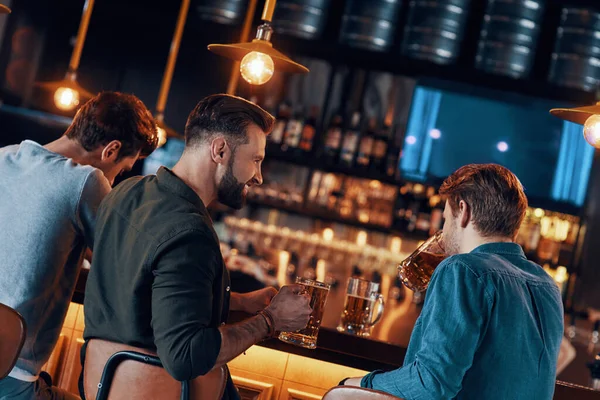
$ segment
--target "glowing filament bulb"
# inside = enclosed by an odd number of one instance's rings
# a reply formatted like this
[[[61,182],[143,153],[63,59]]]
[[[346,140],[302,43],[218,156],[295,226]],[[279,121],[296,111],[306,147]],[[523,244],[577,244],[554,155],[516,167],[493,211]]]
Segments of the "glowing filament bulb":
[[[54,97],[55,106],[61,110],[68,111],[73,110],[79,103],[79,93],[75,90],[65,87],[61,87],[56,90]]]
[[[261,85],[269,81],[273,75],[274,71],[274,64],[272,59],[270,56],[259,52],[253,51],[245,55],[240,64],[240,71],[243,78],[249,83],[255,85]]]

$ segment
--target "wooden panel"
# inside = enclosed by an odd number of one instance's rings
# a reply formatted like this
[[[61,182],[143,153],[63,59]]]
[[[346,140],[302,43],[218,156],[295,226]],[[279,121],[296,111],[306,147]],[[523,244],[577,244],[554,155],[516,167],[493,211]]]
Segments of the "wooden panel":
[[[59,336],[57,343],[48,361],[42,368],[42,370],[48,373],[53,379],[53,383],[58,384],[60,372],[66,358],[66,354],[68,349],[68,343],[73,330],[67,329],[68,330],[63,329],[63,331]]]
[[[246,355],[242,354],[227,364],[229,367],[252,372],[258,374],[273,377],[279,379],[283,379],[288,360],[289,354],[287,353],[258,346],[252,346],[246,351]]]
[[[369,371],[360,370],[309,358],[295,355],[290,355],[285,374],[284,380],[294,382],[319,388],[328,389],[337,385],[342,379],[348,377],[360,377],[366,375]]]
[[[78,312],[81,307],[82,306],[76,303],[70,303],[67,312],[63,326],[63,328],[74,328],[77,317]]]
[[[70,342],[69,349],[64,368],[62,372],[59,387],[74,394],[79,394],[78,389],[78,380],[82,369],[80,359],[80,353],[84,340],[77,331]]]
[[[84,319],[84,314],[83,305],[77,304],[78,309],[77,312],[77,317],[75,322],[74,329],[77,331],[83,332],[84,328],[85,328]],[[75,304],[77,303],[73,303],[71,304]]]
[[[244,378],[237,376],[232,376],[233,381],[240,394],[242,400],[269,400],[273,399],[274,384],[252,379]]]
[[[326,389],[316,388],[305,385],[298,384],[293,382],[288,382],[284,381],[281,393],[279,400],[320,400],[327,391]]]

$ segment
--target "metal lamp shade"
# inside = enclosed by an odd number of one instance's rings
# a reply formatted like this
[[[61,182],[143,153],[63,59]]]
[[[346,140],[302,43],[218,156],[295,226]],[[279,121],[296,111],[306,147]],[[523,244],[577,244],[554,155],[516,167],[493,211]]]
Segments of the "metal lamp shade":
[[[272,59],[277,70],[292,73],[307,73],[310,71],[304,66],[295,62],[280,52],[273,48],[272,43],[262,40],[258,40],[256,39],[251,42],[244,43],[224,44],[212,44],[208,45],[208,50],[218,55],[238,61],[241,61],[244,56],[253,51],[269,55]]]
[[[594,115],[600,115],[600,101],[596,104],[591,106],[587,106],[574,108],[558,108],[550,110],[550,113],[558,118],[582,125],[584,125],[588,118]]]

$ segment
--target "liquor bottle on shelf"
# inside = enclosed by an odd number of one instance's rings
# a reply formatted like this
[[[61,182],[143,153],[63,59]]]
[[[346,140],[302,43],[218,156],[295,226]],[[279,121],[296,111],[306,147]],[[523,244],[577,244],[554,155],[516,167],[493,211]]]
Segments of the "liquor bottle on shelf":
[[[394,229],[401,232],[406,232],[408,225],[408,221],[406,217],[407,210],[409,205],[409,200],[408,196],[410,189],[411,184],[404,184],[398,191],[394,208],[394,216],[392,225]]]
[[[377,122],[375,118],[370,118],[365,133],[361,136],[358,148],[358,152],[356,158],[356,167],[365,170],[369,168],[372,158],[374,145],[376,134]]]
[[[302,132],[304,124],[303,112],[301,107],[297,107],[297,108],[292,118],[290,118],[287,124],[282,144],[282,150],[285,151],[295,152],[295,150],[299,148]]]
[[[419,210],[417,215],[416,228],[416,232],[425,235],[429,235],[431,227],[431,218],[432,208],[430,203],[430,199],[435,195],[435,188],[431,187],[428,187],[424,197],[422,195],[419,200]]]
[[[401,149],[398,143],[398,139],[395,134],[393,130],[390,130],[390,137],[386,156],[385,165],[385,172],[388,177],[399,178],[399,161]]]
[[[304,125],[302,129],[300,143],[299,147],[302,153],[310,153],[312,150],[315,137],[316,131],[317,118],[319,111],[318,107],[312,105],[309,116]]]
[[[385,168],[386,158],[388,147],[388,143],[390,130],[390,126],[386,126],[381,129],[377,130],[374,140],[373,147],[370,169],[379,173],[386,173]]]
[[[290,115],[289,106],[285,103],[280,104],[276,120],[271,134],[267,136],[270,141],[277,144],[281,145],[283,140],[286,129]]]
[[[415,184],[412,188],[412,193],[409,195],[410,199],[408,208],[405,217],[408,221],[407,231],[411,233],[415,232],[417,229],[417,223],[419,216],[420,211],[422,207],[423,199],[425,192],[425,187],[421,184]]]
[[[436,194],[429,198],[430,205],[432,208],[431,214],[430,227],[429,235],[431,236],[438,231],[442,229],[444,219],[443,214],[445,203],[442,199],[440,195]]]
[[[326,164],[331,165],[335,164],[339,157],[341,147],[342,137],[343,119],[340,114],[333,115],[333,117],[328,127],[324,137],[323,154]]]
[[[351,122],[349,128],[345,131],[344,136],[342,142],[342,146],[340,156],[340,164],[346,167],[351,167],[353,166],[360,138],[360,122],[361,116],[359,112],[354,112],[352,115]]]

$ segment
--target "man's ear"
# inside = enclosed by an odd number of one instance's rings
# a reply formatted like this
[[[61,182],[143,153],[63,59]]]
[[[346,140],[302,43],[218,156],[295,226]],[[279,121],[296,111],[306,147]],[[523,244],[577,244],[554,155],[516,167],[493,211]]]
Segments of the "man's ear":
[[[472,211],[470,206],[464,200],[460,200],[459,205],[459,217],[460,225],[462,228],[466,228],[466,227],[471,220],[472,215]]]
[[[109,161],[116,162],[120,151],[122,147],[122,143],[118,140],[113,140],[106,145],[102,150],[101,157],[102,161]]]
[[[211,157],[215,163],[220,164],[224,164],[228,160],[231,150],[225,138],[223,137],[218,137],[213,139],[210,147]]]

